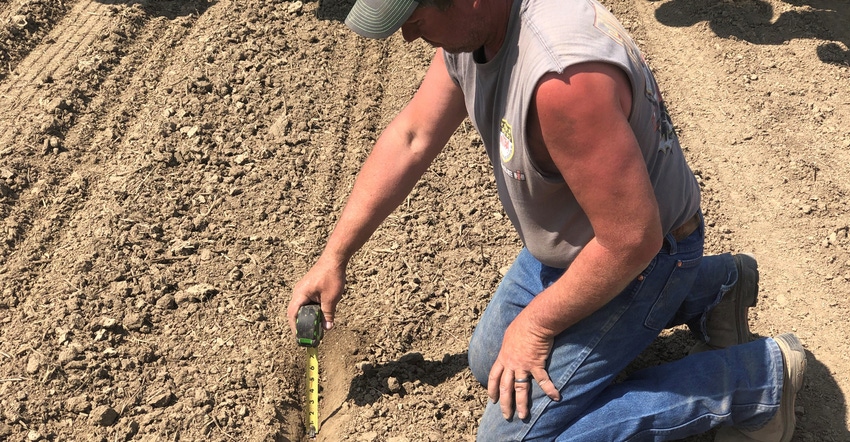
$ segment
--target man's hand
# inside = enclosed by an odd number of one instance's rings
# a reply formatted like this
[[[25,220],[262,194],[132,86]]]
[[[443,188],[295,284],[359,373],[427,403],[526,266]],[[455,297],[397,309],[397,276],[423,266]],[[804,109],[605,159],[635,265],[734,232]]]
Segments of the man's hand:
[[[529,415],[529,405],[532,379],[537,382],[546,395],[554,401],[560,401],[560,393],[551,381],[545,368],[546,361],[551,353],[554,339],[546,332],[537,328],[527,319],[527,315],[520,314],[507,328],[499,355],[490,372],[488,382],[488,396],[494,403],[499,402],[503,417],[508,420],[513,416],[515,403],[518,418],[524,421]]]
[[[328,330],[333,327],[334,313],[344,291],[345,279],[345,264],[333,263],[329,260],[320,259],[301,280],[295,285],[289,305],[287,315],[292,332],[296,334],[296,322],[298,311],[301,306],[313,303],[319,303],[324,317],[323,329]]]

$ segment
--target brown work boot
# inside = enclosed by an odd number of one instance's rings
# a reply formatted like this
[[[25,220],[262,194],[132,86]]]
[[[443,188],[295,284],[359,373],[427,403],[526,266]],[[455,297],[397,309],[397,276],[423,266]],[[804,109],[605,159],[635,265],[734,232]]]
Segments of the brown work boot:
[[[738,271],[738,279],[734,286],[724,294],[719,303],[707,314],[706,327],[707,342],[700,342],[692,347],[688,353],[692,354],[709,350],[723,349],[734,345],[746,343],[752,340],[748,324],[748,310],[757,304],[759,275],[757,262],[751,254],[738,254],[733,257]]]
[[[801,343],[795,335],[788,333],[773,338],[782,352],[784,368],[784,380],[780,402],[780,407],[773,418],[763,427],[754,431],[747,431],[732,427],[722,427],[715,436],[715,442],[787,442],[791,441],[796,425],[795,406],[796,395],[802,387],[807,363],[805,351]]]

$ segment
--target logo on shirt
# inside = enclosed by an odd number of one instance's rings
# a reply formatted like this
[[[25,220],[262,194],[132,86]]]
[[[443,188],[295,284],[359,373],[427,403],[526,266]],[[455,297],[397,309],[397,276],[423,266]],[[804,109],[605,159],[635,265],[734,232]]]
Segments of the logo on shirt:
[[[624,30],[615,17],[603,6],[599,4],[591,3],[595,11],[595,19],[594,26],[621,46],[626,46],[627,37],[626,39]]]
[[[505,175],[519,181],[526,181],[526,176],[522,170],[511,170],[505,163],[509,162],[514,155],[514,145],[511,126],[506,119],[502,119],[500,123],[500,132],[499,143],[500,155],[502,162],[501,166]]]
[[[506,167],[504,163],[503,162],[502,167],[504,174],[516,180],[521,181],[525,181],[526,177],[523,171],[519,170],[512,170]]]
[[[502,119],[500,125],[500,134],[499,141],[500,155],[503,162],[507,162],[510,161],[514,153],[514,146],[512,134],[512,128],[506,119]]]

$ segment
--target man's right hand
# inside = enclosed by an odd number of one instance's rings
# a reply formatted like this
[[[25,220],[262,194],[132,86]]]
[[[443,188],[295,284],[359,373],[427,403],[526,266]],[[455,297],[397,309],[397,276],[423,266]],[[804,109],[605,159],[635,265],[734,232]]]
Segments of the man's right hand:
[[[301,306],[309,304],[320,304],[324,318],[323,327],[326,331],[333,327],[334,313],[344,291],[345,281],[345,264],[331,262],[332,260],[321,258],[295,286],[293,290],[287,313],[288,320],[292,332],[296,334],[296,320],[298,312]]]

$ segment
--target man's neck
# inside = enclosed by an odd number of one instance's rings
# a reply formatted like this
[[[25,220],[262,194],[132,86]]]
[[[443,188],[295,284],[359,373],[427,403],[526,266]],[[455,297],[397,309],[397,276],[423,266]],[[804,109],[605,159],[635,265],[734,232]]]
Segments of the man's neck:
[[[523,1],[521,0],[483,0],[488,2],[492,6],[490,9],[490,21],[496,28],[496,32],[493,33],[491,39],[484,43],[484,45],[473,53],[474,60],[480,63],[484,63],[494,58],[501,48],[505,41],[511,16],[511,12],[514,1]]]

